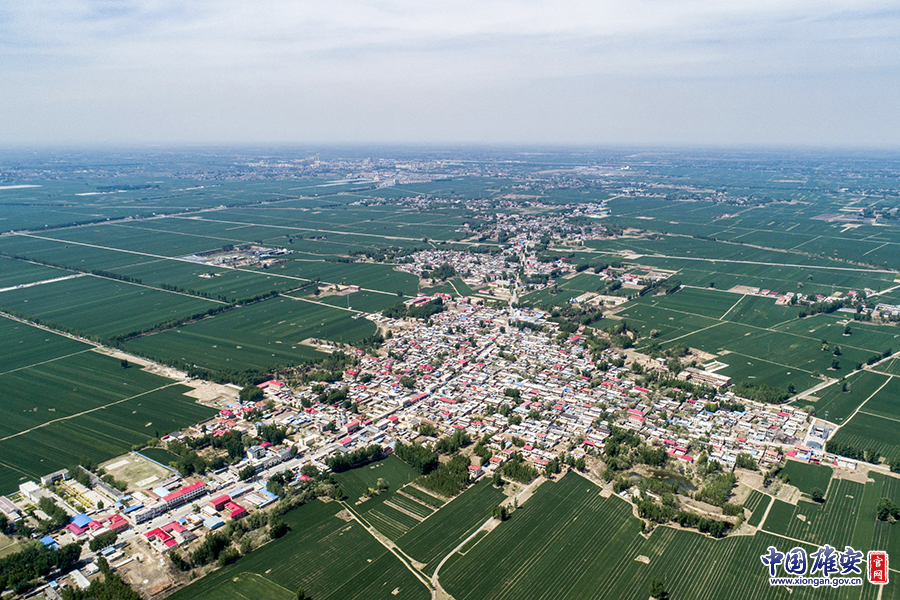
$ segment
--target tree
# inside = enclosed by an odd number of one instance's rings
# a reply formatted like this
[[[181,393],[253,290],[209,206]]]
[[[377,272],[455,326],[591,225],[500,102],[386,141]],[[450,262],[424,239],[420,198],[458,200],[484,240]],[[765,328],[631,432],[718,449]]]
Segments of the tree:
[[[306,594],[304,589],[303,588],[299,588],[296,595],[296,600],[312,600],[312,597]]]
[[[497,519],[501,521],[505,521],[508,517],[508,511],[506,507],[502,505],[496,505],[492,510],[492,516]]]
[[[263,390],[254,385],[250,384],[241,389],[239,396],[242,401],[249,402],[261,401],[264,396]]]
[[[890,498],[883,497],[878,502],[876,506],[876,514],[878,520],[889,522],[893,522],[897,520],[898,516],[900,516],[900,509]]]
[[[816,487],[811,489],[810,494],[814,501],[820,503],[824,502],[824,492],[820,488]]]
[[[248,465],[244,467],[239,471],[239,476],[242,481],[247,480],[255,476],[256,472],[256,467],[253,465]]]
[[[492,483],[494,487],[502,487],[502,475],[500,469],[494,471],[492,478]]]
[[[125,369],[129,368],[130,365],[128,360],[124,359],[123,358],[120,362],[121,368]]]
[[[405,375],[400,378],[400,385],[406,388],[413,388],[416,381],[414,377]]]
[[[269,527],[269,535],[271,539],[276,539],[282,537],[289,531],[289,527],[281,518],[273,520]]]
[[[584,458],[585,457],[579,457],[575,462],[575,468],[579,471],[584,471],[586,467],[586,462]]]
[[[649,592],[650,596],[659,600],[667,600],[669,596],[663,581],[659,579],[653,579],[650,583],[649,588]]]

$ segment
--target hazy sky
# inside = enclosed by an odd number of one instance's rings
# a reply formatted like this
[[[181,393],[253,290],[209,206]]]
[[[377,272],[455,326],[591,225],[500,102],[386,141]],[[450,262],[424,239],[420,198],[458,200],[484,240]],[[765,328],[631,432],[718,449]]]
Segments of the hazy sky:
[[[0,1],[0,145],[76,143],[345,143],[349,142],[799,145],[900,146],[900,2],[873,0],[595,0],[583,1],[327,0],[309,1],[225,0]]]

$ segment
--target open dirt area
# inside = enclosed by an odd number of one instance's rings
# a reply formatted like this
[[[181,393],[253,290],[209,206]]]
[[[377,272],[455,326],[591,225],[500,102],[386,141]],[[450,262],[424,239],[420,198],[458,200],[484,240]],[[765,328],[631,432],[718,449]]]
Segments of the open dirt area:
[[[148,487],[157,482],[162,481],[171,475],[170,471],[151,461],[139,455],[130,453],[108,460],[100,466],[118,480],[125,481],[132,491]]]

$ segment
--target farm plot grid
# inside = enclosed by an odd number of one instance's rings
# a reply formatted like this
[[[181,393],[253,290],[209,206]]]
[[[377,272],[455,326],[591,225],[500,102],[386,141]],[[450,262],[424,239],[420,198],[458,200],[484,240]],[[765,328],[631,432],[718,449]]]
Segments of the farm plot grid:
[[[295,364],[322,357],[322,353],[300,342],[311,338],[351,343],[374,334],[377,326],[364,319],[353,319],[353,312],[291,298],[279,297],[239,308],[177,328],[129,341],[124,346],[153,357],[179,360],[209,368],[242,370],[249,368],[265,369],[281,365]]]
[[[10,493],[22,480],[33,479],[75,463],[84,456],[97,461],[105,460],[149,439],[210,417],[216,412],[183,395],[190,389],[134,367],[123,369],[119,360],[90,351],[62,357],[56,360],[0,375],[0,383],[6,391],[3,401],[4,418],[0,427],[0,493]]]
[[[341,506],[338,502],[325,503],[315,500],[286,514],[284,519],[291,529],[286,535],[259,548],[236,562],[205,577],[170,596],[173,600],[217,600],[221,598],[295,598],[299,588],[318,600],[373,599],[425,600],[430,597],[429,589],[359,524],[336,517]],[[254,596],[272,590],[273,596]]]
[[[640,526],[626,503],[616,497],[604,498],[599,495],[599,488],[576,475],[568,474],[558,483],[548,482],[539,487],[532,498],[507,521],[479,540],[462,556],[458,554],[446,562],[439,575],[442,586],[458,600],[495,599],[558,600],[575,597],[581,598],[646,600],[650,579],[663,579],[672,597],[711,600],[740,597],[756,600],[821,597],[822,590],[796,588],[792,591],[768,586],[767,573],[758,560],[769,545],[785,546],[785,539],[761,532],[753,536],[735,536],[717,540],[693,532],[664,527],[657,528],[645,539],[639,535]],[[829,598],[860,598],[860,589],[829,590]]]
[[[435,513],[409,531],[397,540],[398,545],[410,556],[422,563],[426,564],[425,572],[432,573],[440,560],[467,537],[490,516],[492,508],[501,502],[505,497],[501,490],[494,488],[489,481],[481,481],[444,505]]]
[[[769,308],[777,313],[785,307],[774,306],[774,300],[753,298],[748,304],[746,297],[704,290],[686,289],[665,297],[646,297],[618,313],[629,325],[640,332],[644,347],[652,341],[659,342],[664,349],[678,342],[716,355],[729,366],[719,371],[738,382],[745,380],[768,384],[785,389],[792,384],[796,390],[806,389],[819,381],[812,375],[817,372],[833,378],[851,374],[859,363],[864,363],[874,354],[881,354],[899,334],[853,323],[850,335],[844,335],[844,326],[833,315],[818,315],[801,319],[788,313],[772,316],[763,316],[766,309],[760,300],[769,302]],[[776,321],[784,315],[788,320],[768,326],[759,325]],[[658,334],[652,339],[650,333],[655,330]],[[841,353],[835,354],[839,345]]]
[[[8,311],[31,316],[73,330],[102,337],[112,337],[146,329],[165,321],[187,317],[221,305],[209,300],[155,289],[130,283],[91,276],[85,276],[33,287],[8,291],[0,293],[0,308]]]

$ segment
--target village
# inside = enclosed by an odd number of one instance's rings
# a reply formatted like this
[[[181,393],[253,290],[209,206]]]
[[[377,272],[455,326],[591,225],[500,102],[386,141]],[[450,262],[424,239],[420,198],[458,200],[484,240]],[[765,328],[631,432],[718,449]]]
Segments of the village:
[[[388,454],[399,444],[435,445],[440,439],[462,430],[473,440],[483,440],[490,456],[471,455],[470,480],[493,476],[514,453],[539,471],[564,455],[583,462],[600,482],[599,466],[605,441],[614,430],[629,430],[650,446],[665,449],[672,472],[690,478],[699,457],[733,468],[740,455],[749,455],[764,470],[786,458],[832,465],[853,472],[856,461],[824,452],[827,427],[794,405],[775,407],[741,399],[726,389],[731,379],[699,366],[685,368],[679,375],[686,387],[668,396],[636,385],[633,364],[640,359],[646,368],[666,368],[630,351],[608,348],[593,357],[585,343],[583,327],[572,334],[561,332],[545,311],[521,308],[483,306],[483,300],[438,294],[409,299],[410,306],[440,302],[443,309],[424,320],[389,318],[380,314],[367,314],[387,336],[380,353],[344,348],[353,361],[337,381],[290,385],[274,379],[257,385],[259,400],[240,401],[237,386],[214,419],[160,437],[159,444],[239,433],[241,438],[260,440],[263,431],[280,431],[278,443],[265,441],[248,446],[239,460],[187,476],[136,451],[105,464],[108,472],[135,467],[143,478],[120,490],[86,469],[91,484],[80,483],[85,474],[62,470],[20,485],[18,494],[0,498],[0,510],[11,523],[24,519],[35,525],[51,518],[40,508],[54,503],[68,513],[68,525],[39,539],[53,549],[72,543],[91,545],[87,567],[72,572],[66,585],[86,587],[100,560],[133,582],[150,581],[143,589],[152,595],[171,585],[163,576],[155,588],[149,572],[166,571],[165,553],[198,546],[209,533],[253,513],[264,513],[280,499],[268,482],[286,472],[291,486],[310,480],[308,473],[328,473],[330,459],[378,445]],[[719,389],[714,398],[702,398],[686,389],[701,384]],[[640,493],[629,485],[618,493],[627,500],[637,499]],[[57,581],[35,591],[53,599]]]

